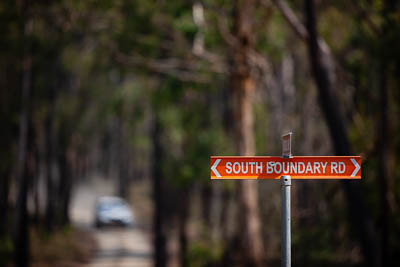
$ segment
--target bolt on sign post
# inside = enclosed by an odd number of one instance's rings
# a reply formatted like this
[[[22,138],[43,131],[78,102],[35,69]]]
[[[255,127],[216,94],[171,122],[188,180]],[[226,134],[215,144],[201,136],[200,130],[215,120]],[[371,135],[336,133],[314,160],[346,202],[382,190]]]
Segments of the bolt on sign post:
[[[282,266],[287,267],[291,266],[291,244],[290,221],[290,195],[291,179],[361,179],[361,156],[293,156],[291,152],[291,140],[292,132],[282,136],[282,156],[211,156],[210,167],[211,174],[210,177],[212,180],[235,179],[281,179],[282,207]]]

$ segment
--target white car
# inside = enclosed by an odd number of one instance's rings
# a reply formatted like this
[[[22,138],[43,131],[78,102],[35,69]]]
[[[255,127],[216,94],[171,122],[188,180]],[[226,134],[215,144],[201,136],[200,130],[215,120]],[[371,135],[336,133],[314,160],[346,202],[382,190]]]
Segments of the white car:
[[[97,199],[96,203],[95,212],[95,225],[98,229],[103,226],[109,225],[132,226],[133,222],[133,214],[129,206],[126,201],[121,198],[112,196],[105,196]]]

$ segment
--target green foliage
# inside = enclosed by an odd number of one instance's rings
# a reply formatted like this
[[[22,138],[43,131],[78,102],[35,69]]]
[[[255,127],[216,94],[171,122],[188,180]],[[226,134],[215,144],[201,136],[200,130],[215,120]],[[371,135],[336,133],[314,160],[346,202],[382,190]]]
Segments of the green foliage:
[[[197,28],[193,21],[192,15],[189,13],[184,13],[184,14],[175,20],[173,25],[175,29],[182,32],[184,36],[188,39],[188,41],[192,42],[197,31]]]
[[[13,250],[13,245],[10,237],[7,236],[0,239],[0,265],[4,266],[8,263],[10,258],[11,258]]]
[[[207,266],[218,263],[221,260],[223,251],[221,246],[216,245],[210,246],[209,244],[202,242],[197,242],[193,244],[192,244],[189,250],[187,258],[188,258],[189,266],[194,267],[200,267]]]

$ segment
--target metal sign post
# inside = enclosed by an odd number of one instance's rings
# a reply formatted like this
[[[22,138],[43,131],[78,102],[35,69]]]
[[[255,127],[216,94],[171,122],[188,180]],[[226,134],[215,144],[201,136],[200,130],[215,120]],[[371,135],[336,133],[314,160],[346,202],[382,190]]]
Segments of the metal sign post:
[[[282,207],[281,212],[282,240],[281,245],[282,263],[282,267],[291,267],[291,203],[291,195],[290,191],[291,187],[291,175],[282,175],[281,178],[281,199]],[[291,147],[291,138],[292,134],[291,132],[282,136],[282,158],[292,158]]]
[[[290,193],[291,181],[291,177],[286,175],[281,177],[281,190],[282,208],[281,213],[282,211],[282,240],[281,244],[282,262],[282,267],[290,267],[291,265],[291,215],[290,211],[291,207],[290,200],[291,198]]]
[[[211,156],[210,161],[210,177],[212,180],[235,179],[281,179],[282,213],[282,267],[291,267],[291,242],[290,191],[292,179],[361,179],[361,156],[293,156],[291,152],[291,140],[292,132],[282,136],[282,156]]]

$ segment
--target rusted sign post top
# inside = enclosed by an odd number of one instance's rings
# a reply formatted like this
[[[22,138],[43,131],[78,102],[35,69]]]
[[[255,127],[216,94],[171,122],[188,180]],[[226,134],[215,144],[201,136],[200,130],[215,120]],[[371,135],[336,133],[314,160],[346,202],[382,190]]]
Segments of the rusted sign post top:
[[[282,135],[282,157],[288,157],[288,158],[292,157],[291,148],[291,140],[292,132],[289,132],[289,133]]]

